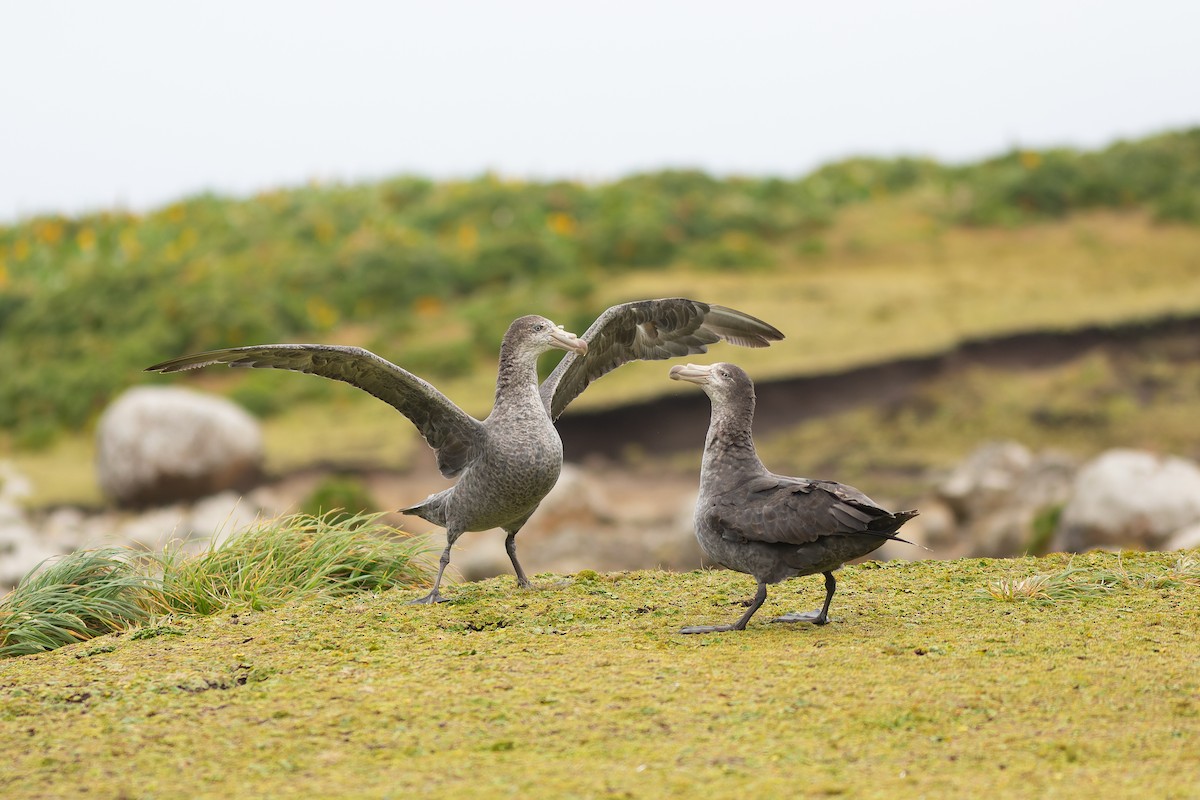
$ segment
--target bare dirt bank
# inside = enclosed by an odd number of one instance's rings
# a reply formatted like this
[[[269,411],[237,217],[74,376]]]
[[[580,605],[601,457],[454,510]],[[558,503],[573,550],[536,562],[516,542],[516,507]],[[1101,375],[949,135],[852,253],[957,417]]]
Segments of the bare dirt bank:
[[[1162,318],[1115,326],[1096,326],[1066,331],[1032,331],[1000,337],[964,341],[957,347],[936,354],[871,364],[847,370],[757,383],[756,435],[766,435],[804,421],[864,405],[884,405],[902,401],[930,380],[971,368],[1033,369],[1060,365],[1096,349],[1129,354],[1163,340],[1191,339],[1191,357],[1200,360],[1200,316]],[[709,402],[701,393],[689,393],[606,410],[566,414],[557,422],[567,459],[579,462],[591,458],[620,459],[632,446],[664,454],[699,449],[708,423]]]

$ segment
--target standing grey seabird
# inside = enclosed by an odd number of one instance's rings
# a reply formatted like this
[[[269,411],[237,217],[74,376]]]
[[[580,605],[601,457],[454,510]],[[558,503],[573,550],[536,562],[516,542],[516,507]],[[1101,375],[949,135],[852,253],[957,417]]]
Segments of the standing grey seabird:
[[[541,316],[524,316],[512,322],[501,343],[494,407],[482,422],[467,414],[428,382],[362,348],[311,344],[275,344],[218,350],[165,361],[147,370],[168,373],[222,363],[234,367],[278,368],[313,374],[349,383],[394,406],[412,421],[436,453],[439,470],[446,477],[458,477],[456,484],[400,512],[420,517],[445,528],[448,540],[432,590],[415,603],[428,604],[445,600],[438,590],[454,543],[465,532],[501,527],[507,534],[506,547],[520,587],[531,585],[516,557],[515,536],[559,478],[563,457],[561,440],[553,423],[569,403],[595,379],[631,360],[658,360],[708,351],[706,346],[721,340],[747,347],[764,347],[784,336],[764,321],[732,309],[683,298],[636,301],[608,308],[580,338]],[[539,388],[537,378],[537,357],[553,348],[569,351]]]
[[[755,406],[754,384],[743,369],[723,362],[707,366],[672,366],[669,377],[698,384],[711,400],[712,412],[703,455],[699,492],[694,519],[696,537],[707,557],[727,568],[754,576],[758,589],[745,614],[733,624],[684,627],[680,632],[688,634],[742,630],[765,601],[767,585],[820,572],[825,576],[826,598],[818,612],[788,614],[773,621],[825,623],[836,586],[833,572],[846,561],[869,554],[889,539],[904,541],[895,532],[918,511],[886,512],[859,490],[836,482],[780,476],[768,471],[756,453],[751,430]]]

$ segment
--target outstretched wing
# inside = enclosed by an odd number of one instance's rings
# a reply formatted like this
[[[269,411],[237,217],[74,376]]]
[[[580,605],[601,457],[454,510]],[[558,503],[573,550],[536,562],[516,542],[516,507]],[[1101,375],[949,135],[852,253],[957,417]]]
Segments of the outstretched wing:
[[[171,373],[218,364],[240,367],[282,369],[318,375],[348,383],[371,394],[396,408],[413,422],[430,446],[436,450],[439,469],[446,478],[459,474],[478,452],[483,436],[481,423],[462,410],[428,382],[362,348],[312,344],[275,344],[218,350],[173,359],[148,367],[147,371]]]
[[[877,538],[903,540],[895,532],[917,512],[889,513],[856,488],[831,481],[811,480],[764,474],[747,482],[736,497],[728,496],[713,511],[718,517],[722,529],[744,540],[797,545],[811,543],[823,537],[838,534],[861,534]]]
[[[682,298],[639,301],[615,306],[606,310],[581,337],[589,344],[587,354],[568,353],[540,387],[541,396],[552,419],[557,419],[568,404],[594,380],[631,360],[658,360],[706,352],[707,346],[720,340],[747,347],[764,347],[783,338],[783,334],[772,326],[754,317],[733,309]]]

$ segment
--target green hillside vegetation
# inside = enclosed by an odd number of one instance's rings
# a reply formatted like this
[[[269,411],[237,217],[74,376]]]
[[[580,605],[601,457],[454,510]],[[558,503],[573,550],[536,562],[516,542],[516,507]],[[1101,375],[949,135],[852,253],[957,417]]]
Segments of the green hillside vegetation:
[[[697,172],[662,172],[598,185],[520,182],[489,176],[441,184],[411,177],[358,186],[320,186],[274,191],[244,201],[201,195],[144,215],[113,212],[75,218],[43,217],[0,228],[0,427],[17,447],[45,446],[63,431],[85,430],[113,394],[143,379],[138,370],[166,357],[198,350],[271,341],[318,340],[367,345],[423,375],[465,392],[474,411],[490,403],[490,367],[501,333],[514,315],[538,310],[579,331],[610,302],[666,294],[688,294],[744,308],[782,326],[791,341],[751,359],[766,374],[788,374],[907,352],[929,351],[973,333],[1200,310],[1200,128],[1116,144],[1098,152],[1020,151],[969,166],[947,166],[920,159],[851,159],[798,178],[716,178]],[[204,379],[264,416],[309,399],[324,402],[339,395],[330,382],[247,375]],[[619,373],[583,401],[601,403],[664,390]]]
[[[811,796],[952,798],[1053,796],[1192,797],[1200,790],[1200,749],[1195,747],[1200,700],[1196,554],[1098,553],[1067,558],[865,564],[844,569],[828,627],[768,623],[778,613],[814,607],[822,596],[817,577],[774,588],[766,606],[744,632],[683,637],[681,625],[733,619],[752,587],[747,577],[724,571],[536,577],[534,590],[517,591],[509,577],[457,587],[455,603],[430,608],[406,605],[414,589],[315,596],[263,611],[235,607],[210,617],[174,617],[49,652],[0,662],[0,742],[8,758],[0,786],[6,799],[87,794],[101,797],[230,796],[312,797],[748,797]]]

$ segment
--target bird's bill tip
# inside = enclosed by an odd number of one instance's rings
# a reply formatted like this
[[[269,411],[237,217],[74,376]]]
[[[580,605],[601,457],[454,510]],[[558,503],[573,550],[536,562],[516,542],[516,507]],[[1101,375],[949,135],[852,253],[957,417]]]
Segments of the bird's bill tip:
[[[675,365],[670,368],[669,377],[674,380],[681,380],[698,384],[703,384],[707,382],[710,374],[710,367],[702,365],[689,364],[683,365]]]
[[[559,326],[550,332],[551,340],[555,347],[580,354],[585,355],[588,351],[588,346],[586,341]]]

